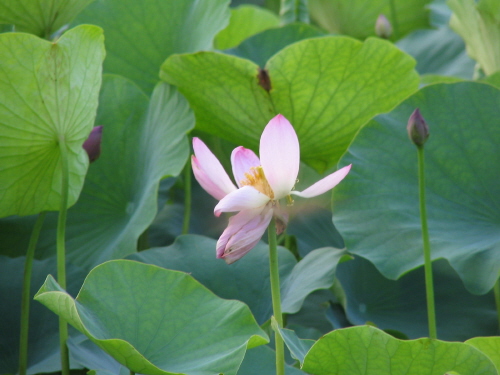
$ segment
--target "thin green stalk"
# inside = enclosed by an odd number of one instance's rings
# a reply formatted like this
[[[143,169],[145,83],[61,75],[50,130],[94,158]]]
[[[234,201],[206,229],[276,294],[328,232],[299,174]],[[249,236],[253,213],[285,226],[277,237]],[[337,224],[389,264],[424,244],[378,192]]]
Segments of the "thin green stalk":
[[[283,328],[283,318],[281,310],[280,284],[279,279],[279,270],[277,250],[277,244],[275,218],[272,218],[268,228],[268,238],[270,254],[270,275],[273,310],[273,314],[280,328]],[[276,375],[284,375],[284,344],[283,340],[279,334],[275,333],[276,366]]]
[[[396,8],[395,4],[395,0],[389,0],[390,7],[391,13],[391,18],[393,30],[393,35],[396,40],[399,35],[399,25],[398,21]]]
[[[435,313],[435,305],[433,281],[433,276],[430,244],[427,219],[425,195],[425,174],[424,151],[423,145],[422,147],[417,147],[418,153],[418,169],[419,191],[420,216],[421,220],[422,233],[424,256],[425,280],[426,287],[427,309],[428,315],[429,337],[435,339],[437,338],[436,320]]]
[[[185,196],[184,203],[184,217],[183,221],[182,234],[189,234],[189,229],[190,219],[192,199],[191,198],[191,161],[189,158],[184,168],[184,192]]]
[[[36,246],[45,216],[45,211],[39,214],[34,226],[30,239],[25,261],[22,296],[21,309],[20,347],[19,352],[19,375],[26,375],[27,371],[28,357],[28,345],[29,323],[30,299],[31,275]]]
[[[67,150],[64,136],[59,136],[59,142],[61,157],[62,175],[61,200],[61,204],[58,218],[56,239],[57,243],[57,280],[62,289],[66,289],[65,249],[65,234],[67,210],[69,183],[69,169],[67,155]],[[59,317],[59,329],[61,360],[61,365],[62,375],[69,375],[69,354],[67,345],[68,333],[68,329],[66,321]]]
[[[494,286],[494,293],[495,301],[497,312],[498,323],[499,331],[500,329],[500,277],[496,282]]]

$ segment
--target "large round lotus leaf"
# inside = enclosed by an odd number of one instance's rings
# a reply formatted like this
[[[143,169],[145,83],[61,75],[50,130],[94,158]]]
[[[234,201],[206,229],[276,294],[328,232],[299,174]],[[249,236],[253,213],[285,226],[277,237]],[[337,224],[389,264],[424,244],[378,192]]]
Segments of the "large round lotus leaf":
[[[187,272],[204,285],[222,298],[237,299],[246,303],[251,309],[258,322],[262,324],[272,316],[272,306],[269,276],[269,250],[267,245],[260,243],[240,260],[228,266],[224,261],[215,257],[216,241],[210,238],[193,235],[185,235],[177,238],[176,242],[169,247],[152,249],[133,254],[129,258],[171,269]],[[328,288],[333,284],[335,269],[344,252],[333,248],[323,248],[312,251],[298,263],[289,251],[280,247],[278,251],[279,257],[282,309],[283,313],[296,313],[300,308],[305,298],[314,290]]]
[[[334,166],[345,151],[359,129],[375,115],[389,111],[417,89],[419,79],[414,69],[415,61],[388,42],[373,38],[362,43],[351,38],[330,36],[303,40],[286,47],[271,58],[266,65],[267,73],[259,72],[259,67],[250,61],[218,53],[206,52],[171,56],[162,66],[161,78],[177,86],[190,102],[197,119],[197,129],[216,135],[247,147],[257,149],[262,130],[274,115],[281,113],[292,123],[300,140],[302,160],[321,171]]]
[[[497,375],[496,367],[487,356],[472,346],[458,342],[448,342],[433,340],[427,338],[415,340],[400,340],[393,337],[380,330],[370,326],[359,326],[336,330],[324,336],[313,345],[304,358],[302,369],[307,372],[316,375],[340,375],[344,374],[357,375],[441,375],[454,371],[459,374],[476,375]]]
[[[81,191],[88,165],[88,157],[82,145],[91,131],[96,113],[101,77],[101,66],[104,54],[102,29],[94,26],[82,26],[66,32],[57,42],[51,43],[32,35],[20,33],[0,33],[0,161],[0,217],[12,215],[28,215],[50,210],[60,210],[62,177],[61,158],[61,142],[66,149],[69,168],[69,191],[68,206],[74,204]]]
[[[132,82],[122,77],[111,75],[104,75],[96,123],[103,126],[103,135],[100,158],[91,164],[80,199],[68,212],[66,235],[66,251],[69,260],[89,270],[94,266],[108,260],[123,257],[135,251],[138,238],[153,221],[156,212],[159,180],[166,176],[179,174],[189,156],[189,146],[186,134],[194,125],[194,117],[187,102],[175,88],[165,83],[158,83],[150,99]],[[2,219],[0,227],[0,252],[14,257],[25,250],[34,218],[12,218]],[[48,215],[42,231],[37,250],[37,258],[51,257],[55,251],[55,234],[57,223],[57,215]]]
[[[106,49],[107,55],[104,64],[104,72],[118,74],[133,80],[149,95],[159,79],[158,75],[161,64],[170,54],[191,52],[212,49],[214,36],[227,25],[230,15],[228,5],[230,0],[212,0],[208,1],[190,0],[173,1],[159,0],[96,0],[90,5],[76,18],[75,23],[84,24],[94,24],[102,27],[106,36]]]
[[[68,23],[82,10],[90,3],[95,0],[4,0],[0,2],[0,23],[15,25],[17,31],[33,33],[39,36],[48,38],[53,33]]]
[[[414,30],[426,28],[430,27],[429,20],[429,12],[428,5],[432,0],[372,0],[368,1],[364,0],[310,0],[311,17],[321,26],[330,32],[344,34],[359,38],[363,38],[376,35],[375,26],[377,19],[380,14],[384,14],[392,24],[393,32],[392,38],[397,39]],[[395,12],[390,8],[393,3]]]
[[[76,299],[70,296],[49,276],[35,298],[88,337],[120,363],[135,372],[156,375],[167,375],[178,373],[197,375],[208,374],[236,374],[245,354],[246,349],[267,343],[266,333],[260,329],[247,306],[238,301],[221,300],[187,274],[127,260],[118,260],[105,263],[93,269],[87,277]]]
[[[485,84],[468,82],[447,85],[442,84],[425,87],[389,114],[380,116],[362,129],[340,164],[354,164],[350,174],[334,191],[334,222],[345,240],[348,250],[369,259],[387,278],[396,279],[404,273],[423,264],[423,257],[418,199],[417,162],[417,149],[408,139],[406,124],[411,113],[418,106],[429,127],[431,136],[425,145],[426,199],[432,255],[433,259],[446,258],[458,273],[468,290],[477,294],[483,294],[490,290],[497,279],[500,266],[500,188],[496,172],[500,169],[500,120],[498,116],[500,101],[500,90]]]

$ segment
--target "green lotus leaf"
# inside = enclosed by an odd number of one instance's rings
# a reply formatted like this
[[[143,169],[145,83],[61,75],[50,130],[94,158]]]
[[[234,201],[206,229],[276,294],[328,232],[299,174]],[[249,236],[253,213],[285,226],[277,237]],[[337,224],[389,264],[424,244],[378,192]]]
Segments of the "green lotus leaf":
[[[102,29],[94,26],[82,26],[69,31],[54,43],[43,40],[33,35],[20,33],[0,33],[0,83],[0,216],[36,214],[40,212],[60,209],[62,183],[61,144],[66,148],[69,173],[69,191],[68,206],[72,206],[80,195],[88,165],[88,157],[82,145],[92,129],[96,112],[101,81],[101,66],[104,54]]]
[[[500,186],[493,172],[500,167],[500,154],[497,150],[500,139],[500,124],[497,113],[500,97],[500,90],[482,83],[464,82],[452,84],[438,84],[425,87],[389,114],[380,116],[363,128],[340,164],[354,164],[351,173],[333,192],[334,202],[334,223],[344,238],[348,250],[371,261],[385,277],[396,279],[406,272],[423,264],[423,256],[418,199],[416,147],[408,140],[406,125],[411,113],[418,107],[429,126],[431,136],[425,146],[426,199],[432,259],[445,258],[457,272],[469,291],[476,294],[483,294],[491,290],[498,277],[500,266],[500,209]]]
[[[470,345],[476,348],[489,357],[491,361],[495,364],[497,371],[500,371],[500,337],[476,337],[466,341],[465,343]]]
[[[447,342],[425,338],[414,340],[400,340],[393,337],[380,330],[370,326],[359,326],[336,330],[324,336],[315,343],[307,353],[302,364],[302,370],[315,375],[351,374],[376,375],[382,374],[399,375],[441,375],[454,371],[461,374],[476,375],[493,375],[497,374],[496,368],[486,355],[469,345],[458,342]]]
[[[194,125],[194,117],[187,102],[175,88],[165,83],[158,83],[150,99],[132,82],[122,77],[111,75],[104,75],[96,123],[103,126],[103,135],[100,158],[91,164],[80,199],[68,212],[66,236],[67,257],[71,261],[89,270],[94,266],[110,259],[121,258],[136,251],[138,238],[153,221],[157,208],[158,183],[164,176],[175,176],[180,173],[189,155],[189,146],[186,134]],[[0,220],[0,252],[12,256],[17,256],[25,250],[33,224],[33,217],[24,218],[13,217]],[[47,215],[37,249],[37,257],[44,258],[52,256],[55,251],[55,233],[57,222],[57,215]]]
[[[228,5],[230,0],[214,0],[201,2],[197,0],[167,1],[163,0],[96,0],[75,19],[76,24],[94,24],[103,28],[106,36],[106,47],[107,55],[104,64],[104,72],[122,75],[132,80],[149,95],[152,91],[159,79],[158,75],[161,64],[170,54],[192,52],[212,49],[214,36],[227,25],[230,15]]]
[[[268,341],[267,335],[257,325],[247,306],[238,301],[221,300],[187,274],[127,260],[108,261],[94,268],[87,277],[76,299],[69,295],[49,276],[35,298],[84,334],[121,364],[138,373],[165,375],[176,374],[236,374],[245,354],[246,349],[264,344]]]
[[[429,11],[428,6],[431,0],[394,0],[390,1],[382,0],[372,0],[368,2],[364,0],[310,0],[311,17],[322,27],[332,33],[337,33],[349,35],[358,38],[363,38],[376,35],[375,30],[376,21],[379,15],[383,14],[388,18],[392,25],[393,31],[393,39],[398,39],[414,30],[426,28],[430,27],[429,20]],[[390,4],[394,5],[394,13]]]
[[[171,56],[162,66],[161,78],[177,86],[190,102],[197,119],[197,129],[213,134],[250,148],[256,149],[263,128],[275,114],[282,113],[293,125],[300,140],[302,160],[321,171],[334,166],[345,151],[359,129],[375,115],[389,111],[417,89],[419,79],[414,69],[414,60],[386,41],[372,38],[363,43],[350,38],[331,36],[300,41],[285,48],[272,57],[266,64],[267,73],[259,72],[258,66],[250,61],[218,53],[206,52]],[[199,84],[192,85],[193,80]]]
[[[23,286],[23,274],[26,257],[11,258],[0,256],[0,293],[2,300],[0,307],[0,365],[0,374],[16,374],[19,369],[19,356],[22,290]],[[30,305],[27,370],[29,374],[52,373],[60,370],[59,324],[57,316],[40,304],[32,301]],[[32,298],[45,280],[48,274],[56,274],[57,270],[55,257],[42,260],[34,260],[32,269],[30,295]],[[76,295],[87,273],[81,269],[70,264],[66,270],[68,278],[68,289],[70,293]]]
[[[133,254],[128,258],[167,268],[190,273],[193,277],[222,298],[237,299],[246,303],[251,309],[258,322],[261,324],[268,320],[272,314],[271,292],[269,282],[269,250],[267,245],[259,244],[240,260],[228,266],[223,260],[215,258],[216,241],[210,238],[194,235],[185,235],[177,238],[174,244],[168,247],[152,249]],[[282,306],[283,313],[294,313],[299,310],[307,296],[314,290],[328,288],[333,284],[336,265],[345,253],[341,250],[332,248],[323,248],[312,251],[298,263],[289,251],[280,247],[278,251],[279,257]]]
[[[15,25],[16,31],[32,33],[38,36],[47,38],[62,27],[72,21],[75,16],[94,0],[3,0],[0,4],[0,23]]]
[[[359,325],[371,322],[379,328],[397,330],[413,339],[429,335],[428,328],[424,268],[420,267],[405,274],[397,280],[387,280],[370,262],[357,255],[354,260],[341,264],[337,268],[336,276],[341,283],[346,300],[344,305],[347,318],[352,325]],[[489,336],[497,333],[498,322],[493,293],[479,296],[469,293],[456,273],[444,258],[433,262],[433,273],[438,339],[450,341],[463,341],[475,336]]]
[[[275,54],[287,46],[300,40],[317,37],[326,35],[326,34],[315,27],[308,24],[300,23],[288,24],[278,28],[274,28],[267,30],[248,38],[236,47],[229,49],[224,52],[253,61],[255,63],[261,67],[265,67],[266,62]]]
[[[260,7],[249,5],[242,5],[237,8],[231,9],[231,17],[229,21],[229,25],[218,34],[215,39],[215,47],[218,49],[228,49],[236,46],[246,39],[264,30],[279,26],[280,22],[279,17],[272,12]]]
[[[452,10],[453,14],[450,20],[450,27],[462,37],[466,43],[468,55],[478,62],[486,75],[489,75],[500,70],[500,49],[499,45],[500,37],[500,7],[498,2],[493,0],[482,0],[478,2],[473,0],[448,0],[447,3]]]

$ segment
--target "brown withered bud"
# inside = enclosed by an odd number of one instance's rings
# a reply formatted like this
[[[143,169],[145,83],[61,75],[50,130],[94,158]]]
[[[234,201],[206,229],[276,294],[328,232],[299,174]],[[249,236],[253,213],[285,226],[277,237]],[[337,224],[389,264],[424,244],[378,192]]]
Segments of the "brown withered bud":
[[[414,110],[414,111],[409,118],[407,126],[407,129],[410,140],[419,148],[423,147],[429,136],[429,129],[427,124],[425,120],[422,116],[418,108]]]
[[[375,28],[375,32],[378,37],[385,39],[389,39],[392,35],[393,31],[392,26],[390,22],[384,14],[380,14],[377,19],[376,21]]]
[[[268,71],[259,67],[258,70],[258,74],[257,76],[259,85],[263,88],[268,92],[272,89],[271,82],[268,72]]]
[[[84,141],[83,147],[86,151],[89,157],[90,162],[95,161],[100,156],[101,148],[102,130],[103,126],[95,126],[92,130],[89,136],[85,142]]]

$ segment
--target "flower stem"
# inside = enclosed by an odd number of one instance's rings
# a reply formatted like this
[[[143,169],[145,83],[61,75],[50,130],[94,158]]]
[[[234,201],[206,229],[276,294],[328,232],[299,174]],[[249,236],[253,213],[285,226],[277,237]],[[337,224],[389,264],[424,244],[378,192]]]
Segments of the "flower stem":
[[[497,312],[498,324],[499,330],[500,332],[500,277],[496,282],[494,286],[494,293],[495,301]]]
[[[19,375],[26,375],[27,371],[28,357],[28,344],[29,322],[30,300],[31,275],[36,246],[41,229],[42,228],[46,212],[41,212],[38,216],[33,229],[30,239],[25,261],[22,296],[21,309],[20,347],[19,352]]]
[[[66,289],[65,249],[65,234],[69,184],[69,169],[67,155],[67,147],[63,134],[59,138],[59,142],[61,157],[62,173],[61,204],[58,218],[56,239],[57,247],[57,280],[62,289]],[[59,331],[61,358],[61,367],[62,375],[69,375],[69,354],[67,345],[68,333],[68,329],[66,321],[59,317]]]
[[[189,158],[184,168],[184,196],[185,194],[184,203],[184,217],[183,221],[182,234],[188,234],[189,232],[190,217],[191,209],[191,201],[192,203],[191,196],[191,159]]]
[[[279,279],[279,270],[277,250],[277,244],[275,220],[273,216],[268,228],[268,238],[270,254],[270,275],[271,287],[273,310],[273,314],[280,328],[283,328],[283,318],[281,310],[280,284]],[[276,375],[284,375],[284,344],[283,340],[279,334],[275,333],[276,366]]]
[[[431,254],[427,218],[425,196],[425,174],[424,151],[424,147],[417,147],[418,155],[418,169],[419,191],[419,195],[420,213],[422,233],[424,256],[425,282],[426,286],[427,309],[428,315],[429,337],[435,339],[437,338],[437,334],[435,312],[434,289],[433,284],[433,276]]]

